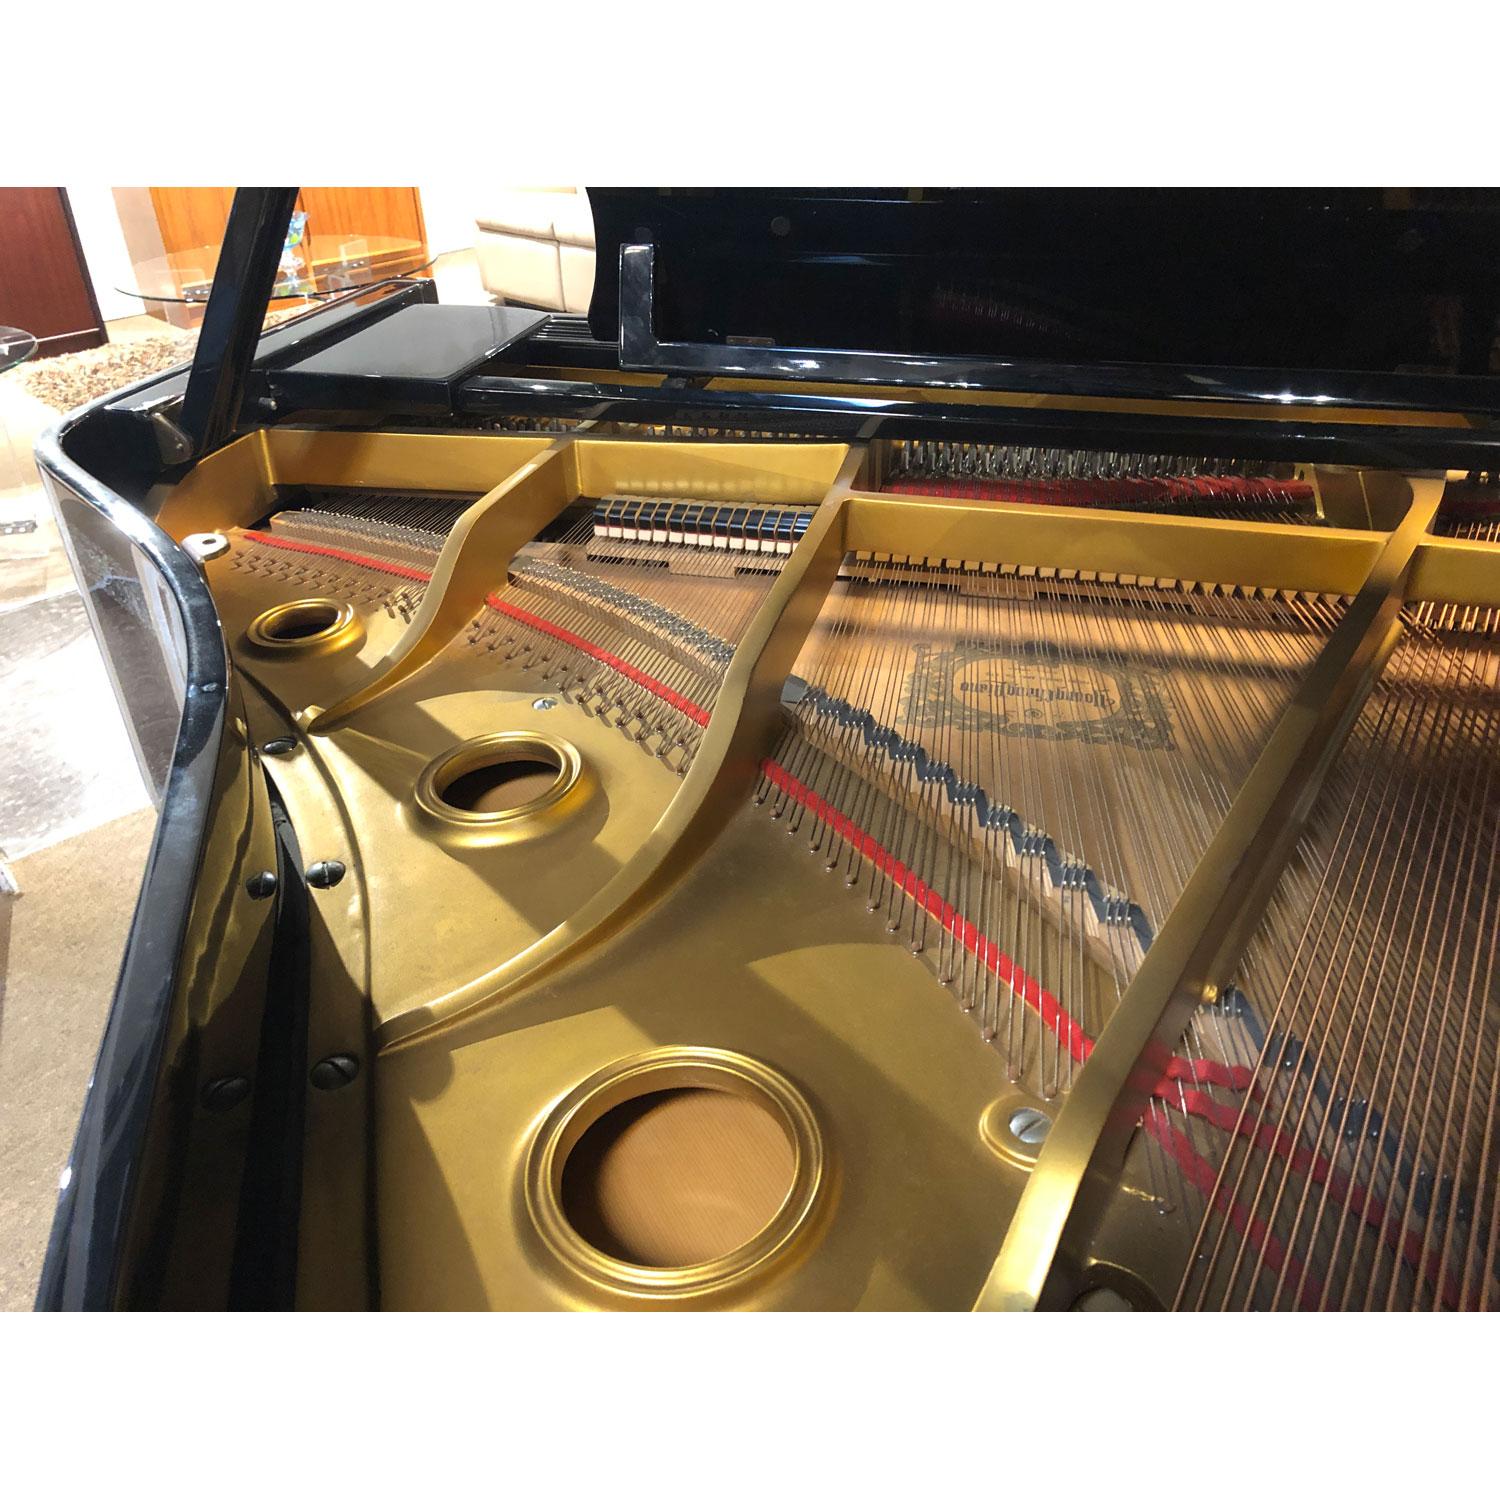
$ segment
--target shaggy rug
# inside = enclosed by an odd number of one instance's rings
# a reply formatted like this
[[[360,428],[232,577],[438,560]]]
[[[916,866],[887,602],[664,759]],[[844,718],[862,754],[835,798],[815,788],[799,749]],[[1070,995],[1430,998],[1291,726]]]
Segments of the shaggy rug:
[[[160,333],[68,354],[33,360],[14,368],[0,379],[12,382],[45,405],[62,413],[192,359],[198,336],[198,329],[166,330]],[[266,329],[308,310],[301,306],[274,310],[266,314]]]
[[[181,330],[28,362],[11,371],[6,378],[49,407],[62,414],[108,393],[189,360],[197,341],[197,330]]]

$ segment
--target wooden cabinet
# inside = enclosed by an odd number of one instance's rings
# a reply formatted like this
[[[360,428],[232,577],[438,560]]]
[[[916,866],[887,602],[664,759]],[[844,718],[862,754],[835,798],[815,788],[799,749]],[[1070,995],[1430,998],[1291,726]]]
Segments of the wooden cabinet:
[[[323,235],[367,235],[403,238],[425,245],[426,239],[419,194],[415,187],[303,187],[299,193],[297,207],[308,214],[308,233]],[[230,187],[152,188],[150,192],[163,250],[168,255],[220,244],[235,189]]]
[[[348,255],[380,275],[402,275],[417,269],[427,261],[426,237],[419,193],[415,187],[307,187],[300,189],[296,208],[308,214],[303,254],[309,265],[335,265]],[[153,188],[131,191],[136,201],[133,215],[122,209],[122,219],[142,289],[160,290],[165,296],[200,295],[211,278],[235,191],[232,187]],[[178,326],[195,327],[202,318],[202,305],[146,300],[143,309]],[[147,198],[150,211],[142,213],[141,198]]]
[[[20,327],[39,339],[38,358],[96,346],[106,341],[104,326],[63,188],[0,188],[0,324]]]
[[[426,234],[418,189],[414,187],[305,187],[299,191],[298,208],[309,213],[308,230],[314,234],[360,234],[414,240],[423,246],[425,259]]]

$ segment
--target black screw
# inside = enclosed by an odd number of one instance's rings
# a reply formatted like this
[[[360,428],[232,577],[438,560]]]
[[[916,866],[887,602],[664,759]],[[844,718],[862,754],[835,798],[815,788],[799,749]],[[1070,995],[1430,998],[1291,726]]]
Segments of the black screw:
[[[246,882],[246,890],[253,899],[262,900],[274,895],[278,887],[278,881],[275,872],[264,870],[251,876]]]
[[[271,756],[281,756],[291,753],[296,747],[296,741],[291,737],[284,736],[271,739],[264,743],[261,748],[263,754]]]
[[[203,1088],[201,1098],[203,1106],[209,1112],[224,1113],[232,1109],[249,1096],[251,1089],[250,1081],[242,1076],[227,1076],[212,1080]]]
[[[334,1054],[317,1062],[310,1072],[310,1081],[315,1088],[326,1091],[336,1090],[345,1087],[357,1076],[359,1069],[359,1060],[350,1054]]]
[[[317,861],[308,867],[305,873],[306,880],[309,885],[321,889],[336,886],[343,878],[346,872],[346,866],[338,860]]]

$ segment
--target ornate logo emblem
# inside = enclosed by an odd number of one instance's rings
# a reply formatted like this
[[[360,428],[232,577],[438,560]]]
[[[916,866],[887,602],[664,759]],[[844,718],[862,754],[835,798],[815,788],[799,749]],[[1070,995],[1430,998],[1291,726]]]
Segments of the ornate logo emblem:
[[[913,728],[948,726],[959,731],[978,731],[1016,737],[1122,744],[1144,750],[1175,750],[1165,688],[1157,674],[1093,654],[1066,652],[1049,642],[958,639],[950,649],[936,650],[928,643],[914,646],[915,662],[905,686],[905,723]]]

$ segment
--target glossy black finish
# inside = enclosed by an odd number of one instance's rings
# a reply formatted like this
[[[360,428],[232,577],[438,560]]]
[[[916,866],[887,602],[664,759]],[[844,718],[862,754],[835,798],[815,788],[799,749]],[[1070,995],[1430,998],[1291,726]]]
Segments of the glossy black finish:
[[[613,332],[608,340],[595,339],[586,318],[573,314],[553,314],[527,343],[526,354],[528,363],[604,369],[619,369],[618,348]]]
[[[110,397],[101,413],[77,431],[74,448],[89,448],[85,460],[93,473],[108,478],[117,489],[128,489],[134,477],[146,488],[170,460],[162,451],[156,421],[175,422],[191,367],[182,366]],[[264,332],[246,375],[240,425],[261,425],[289,413],[277,407],[268,390],[269,371],[324,348],[349,334],[405,307],[435,301],[436,293],[431,281],[418,281],[384,289],[369,300],[363,293],[316,309]]]
[[[546,320],[546,313],[508,307],[464,306],[412,306],[358,330],[335,344],[267,371],[267,390],[275,401],[304,409],[402,411],[419,414],[452,411],[454,390],[463,379],[536,331]]]
[[[159,739],[171,746],[164,764],[155,751],[142,747],[150,780],[160,772],[158,821],[115,993],[61,1191],[37,1296],[39,1309],[101,1309],[115,1305],[123,1246],[164,1048],[225,728],[227,657],[214,603],[198,566],[140,511],[70,457],[71,440],[82,426],[99,418],[107,398],[75,413],[37,442],[37,461],[51,487],[102,647],[112,653],[112,617],[134,589],[136,617],[149,618],[148,582],[169,616],[159,623],[158,650],[179,653],[180,709],[172,736],[154,708],[149,711]],[[134,733],[142,740],[139,694],[156,699],[158,682],[128,680],[120,685]],[[83,560],[90,537],[97,546],[101,570],[95,576]],[[91,595],[106,590],[114,608],[100,611]]]
[[[619,337],[625,367],[796,380],[967,386],[1089,395],[1500,410],[1500,194],[1486,190],[927,190],[914,202],[905,190],[709,190],[591,189],[600,269],[589,319],[596,338]]]
[[[1383,408],[1500,413],[1500,379],[1451,376],[1153,364],[1063,363],[1042,360],[893,354],[858,350],[661,341],[656,326],[655,249],[649,245],[623,245],[619,252],[619,358],[622,369],[717,377],[1043,393],[1075,396],[1164,400],[1222,400],[1245,404],[1318,407],[1336,404]]]
[[[237,1235],[230,1278],[229,1301],[232,1310],[291,1310],[295,1303],[298,1236],[302,1198],[303,1141],[305,1120],[310,957],[308,894],[301,876],[302,855],[293,824],[273,782],[268,779],[267,788],[276,840],[279,873],[276,920],[250,1116],[249,1142],[241,1185]]]
[[[148,783],[159,798],[159,817],[113,1001],[61,1189],[37,1296],[39,1310],[105,1309],[117,1305],[124,1244],[163,1055],[223,742],[227,693],[227,655],[215,605],[198,566],[148,518],[144,505],[151,482],[170,471],[142,472],[119,440],[122,432],[140,427],[139,413],[174,405],[186,376],[182,369],[146,380],[77,410],[37,443],[37,460],[54,498],[98,640],[108,658]],[[267,356],[316,345],[378,309],[347,304],[323,309],[265,334],[260,346]],[[390,295],[393,308],[430,294],[430,283]],[[300,862],[292,860],[285,877],[300,885]]]
[[[436,301],[436,287],[428,280],[415,280],[390,287],[369,301],[359,292],[315,308],[266,330],[261,336],[246,377],[246,408],[257,416],[275,415],[260,409],[260,403],[270,398],[265,375],[271,369],[297,362],[406,307]],[[105,409],[112,415],[146,417],[182,399],[191,370],[190,364],[110,398]]]
[[[1276,461],[1359,464],[1418,470],[1457,468],[1494,470],[1500,464],[1500,430],[1329,423],[1306,411],[1276,420],[1213,418],[1184,414],[1139,414],[1024,407],[996,407],[778,391],[716,391],[686,384],[653,388],[586,382],[485,375],[466,381],[455,402],[458,413],[476,417],[518,414],[591,420],[784,431],[845,440],[907,438]]]
[[[186,438],[186,458],[213,451],[230,437],[238,427],[247,374],[255,357],[298,188],[240,188],[233,200],[180,414],[175,425]]]

